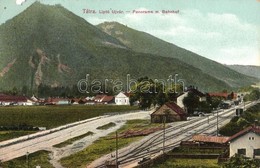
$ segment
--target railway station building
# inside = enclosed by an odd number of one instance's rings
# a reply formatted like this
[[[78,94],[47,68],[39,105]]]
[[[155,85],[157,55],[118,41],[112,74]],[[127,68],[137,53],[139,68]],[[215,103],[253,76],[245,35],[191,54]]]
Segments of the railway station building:
[[[187,120],[187,113],[180,107],[177,104],[173,102],[168,102],[163,105],[154,112],[151,115],[151,122],[154,123],[163,123],[165,119],[166,124],[167,123],[177,121],[183,121]]]

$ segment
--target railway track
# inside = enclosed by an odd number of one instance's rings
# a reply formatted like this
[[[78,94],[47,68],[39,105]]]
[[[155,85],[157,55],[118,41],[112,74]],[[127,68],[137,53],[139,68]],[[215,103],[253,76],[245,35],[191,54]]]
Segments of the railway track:
[[[166,152],[171,150],[175,147],[179,146],[180,142],[188,140],[192,138],[192,134],[188,135],[186,134],[182,139],[171,142],[170,141],[177,138],[182,135],[186,132],[193,130],[197,130],[196,133],[202,133],[210,129],[216,128],[216,124],[207,124],[215,120],[217,120],[217,116],[215,115],[216,116],[212,116],[207,119],[207,117],[203,117],[203,119],[200,117],[189,122],[180,125],[176,127],[170,127],[165,129],[165,139],[163,138],[164,130],[158,132],[151,136],[148,136],[145,141],[140,142],[140,144],[129,150],[125,153],[121,153],[118,158],[118,161],[120,165],[126,164],[137,160],[145,157],[149,157],[152,155],[158,154],[164,151]],[[233,108],[227,111],[219,112],[218,116],[219,124],[220,124],[231,118],[235,113],[235,109]],[[101,164],[101,165],[97,166],[97,168],[106,168],[105,163]],[[163,141],[168,143],[163,147]],[[204,126],[206,127],[200,128],[198,131],[197,128]],[[215,130],[210,133],[210,134],[214,134]],[[196,123],[195,125],[191,125],[192,123],[190,122]],[[115,159],[111,159],[110,161],[115,161]]]

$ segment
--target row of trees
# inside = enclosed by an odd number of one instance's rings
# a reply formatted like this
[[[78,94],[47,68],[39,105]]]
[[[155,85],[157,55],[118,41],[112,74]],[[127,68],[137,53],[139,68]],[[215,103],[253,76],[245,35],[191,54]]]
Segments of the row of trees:
[[[134,90],[134,92],[130,97],[130,104],[133,105],[137,100],[141,109],[145,109],[149,108],[153,105],[154,106],[158,105],[160,106],[169,101],[170,101],[174,100],[177,96],[177,95],[181,93],[183,88],[179,85],[174,86],[174,85],[166,87],[161,83],[152,80],[147,77],[142,77],[144,78],[139,78],[136,85],[132,86],[131,85],[131,90]],[[176,91],[175,93],[175,89],[176,87]]]
[[[252,101],[259,100],[260,98],[260,93],[259,89],[253,89],[250,93],[244,96],[244,100],[247,101]]]
[[[221,128],[219,133],[222,135],[227,136],[231,136],[242,130],[247,127],[253,124],[255,124],[259,125],[260,123],[260,103],[259,103],[255,105],[246,110],[241,116],[237,116],[233,117],[229,123],[222,127]]]

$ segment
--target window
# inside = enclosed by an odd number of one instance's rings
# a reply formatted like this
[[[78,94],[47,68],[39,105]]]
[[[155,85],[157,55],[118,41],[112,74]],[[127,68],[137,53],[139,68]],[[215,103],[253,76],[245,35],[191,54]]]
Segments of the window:
[[[242,148],[244,149],[239,149],[238,148],[237,153],[242,155],[246,155],[246,149]]]
[[[256,156],[260,156],[260,149],[254,149],[254,155]]]
[[[254,137],[249,137],[249,140],[254,140]]]

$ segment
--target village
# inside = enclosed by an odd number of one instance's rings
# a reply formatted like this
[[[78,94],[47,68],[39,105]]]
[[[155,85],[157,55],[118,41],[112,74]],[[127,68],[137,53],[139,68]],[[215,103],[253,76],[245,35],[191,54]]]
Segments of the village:
[[[197,121],[203,121],[202,124],[207,125],[210,123],[215,123],[211,120],[216,120],[217,127],[220,127],[217,122],[221,123],[223,119],[222,116],[231,113],[234,118],[234,113],[228,112],[235,108],[235,116],[242,116],[248,103],[245,103],[244,97],[247,93],[222,92],[218,93],[203,93],[193,86],[189,88],[185,88],[184,92],[178,94],[173,101],[168,101],[161,105],[152,106],[151,109],[155,109],[150,114],[150,122],[155,123],[168,124],[180,121],[189,121],[191,127]],[[246,127],[235,134],[231,136],[222,136],[219,132],[219,128],[217,128],[217,132],[205,133],[201,134],[193,132],[189,134],[190,140],[183,140],[179,141],[178,147],[168,151],[162,155],[156,156],[147,155],[143,157],[138,163],[139,167],[148,167],[156,162],[160,163],[161,159],[181,158],[198,159],[217,159],[220,164],[228,161],[232,156],[242,155],[248,158],[256,159],[260,159],[260,145],[259,141],[260,127],[256,124]],[[25,96],[0,94],[0,105],[4,107],[19,106],[80,106],[84,105],[89,106],[131,106],[140,106],[140,102],[136,101],[131,104],[131,93],[121,92],[114,96],[103,94],[97,94],[96,96],[81,98],[61,98],[57,97],[39,98],[35,96],[29,97]],[[162,129],[153,129],[149,130],[133,132],[129,131],[129,135],[125,135],[125,137],[129,137],[145,135],[155,134]],[[203,106],[190,105],[184,100],[186,99],[190,100],[187,102],[192,102],[196,99],[195,103],[202,104]],[[114,163],[110,165],[108,163],[107,167],[111,167],[115,166]],[[216,124],[210,124],[208,130]],[[195,99],[190,99],[192,94]],[[183,127],[180,132],[184,132]],[[162,138],[160,142],[165,142]],[[174,129],[169,125],[171,127],[166,129]],[[174,135],[166,135],[170,137]],[[218,100],[215,102],[212,100]]]

